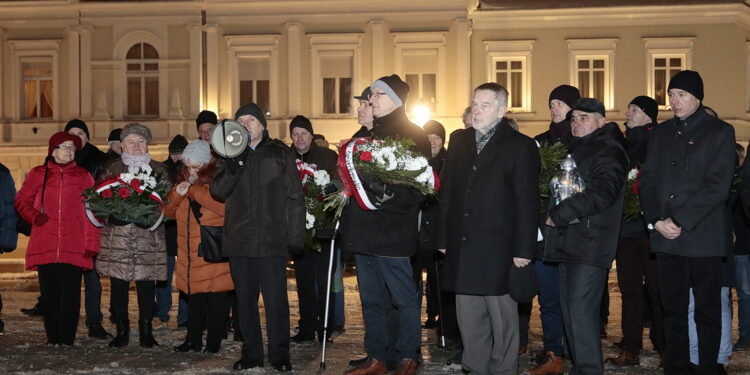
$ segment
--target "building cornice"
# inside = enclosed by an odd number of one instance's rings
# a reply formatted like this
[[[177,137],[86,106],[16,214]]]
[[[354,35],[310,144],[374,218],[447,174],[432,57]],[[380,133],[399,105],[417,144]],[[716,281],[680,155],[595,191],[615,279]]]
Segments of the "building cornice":
[[[707,5],[634,6],[549,9],[519,10],[469,10],[469,17],[473,22],[473,30],[558,28],[571,27],[647,26],[655,25],[698,24],[708,24],[737,23],[750,30],[750,8],[744,4],[713,4]]]

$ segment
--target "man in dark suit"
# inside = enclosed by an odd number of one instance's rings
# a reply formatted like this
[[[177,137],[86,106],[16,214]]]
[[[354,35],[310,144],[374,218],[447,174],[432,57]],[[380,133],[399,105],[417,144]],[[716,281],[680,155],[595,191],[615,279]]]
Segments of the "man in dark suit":
[[[530,263],[535,251],[539,206],[538,177],[540,158],[534,140],[510,128],[506,118],[508,91],[497,83],[486,83],[475,88],[472,103],[472,127],[452,135],[442,174],[440,227],[436,231],[438,248],[446,250],[445,276],[445,289],[456,293],[456,310],[464,348],[462,363],[465,368],[476,374],[517,374],[519,341],[517,303],[509,295],[508,280],[511,267],[525,267]]]
[[[699,374],[715,374],[721,333],[721,259],[729,254],[729,244],[726,209],[734,169],[735,139],[733,127],[720,119],[708,115],[702,106],[703,84],[700,75],[693,71],[681,71],[672,78],[667,88],[674,117],[651,130],[646,159],[640,180],[640,197],[645,220],[650,231],[652,249],[657,255],[658,286],[664,313],[665,355],[665,374],[686,374],[689,370],[688,319],[689,287],[693,289],[695,300],[695,318],[699,340]]]

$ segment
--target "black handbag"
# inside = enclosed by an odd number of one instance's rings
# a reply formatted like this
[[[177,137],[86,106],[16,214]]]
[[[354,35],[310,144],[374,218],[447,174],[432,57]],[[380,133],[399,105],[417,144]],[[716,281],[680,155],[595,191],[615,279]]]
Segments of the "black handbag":
[[[201,240],[198,249],[198,256],[203,258],[204,261],[211,263],[219,263],[226,262],[229,260],[222,255],[223,230],[223,226],[205,226],[200,224],[200,217],[202,216],[199,212],[200,205],[196,202],[190,199],[190,208],[200,227],[200,238]]]

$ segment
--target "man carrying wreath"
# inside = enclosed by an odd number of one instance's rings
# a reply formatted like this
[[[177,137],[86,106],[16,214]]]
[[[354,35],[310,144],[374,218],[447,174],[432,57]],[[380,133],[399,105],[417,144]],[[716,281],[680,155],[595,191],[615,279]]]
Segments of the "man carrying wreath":
[[[377,210],[365,210],[352,199],[346,207],[341,220],[343,247],[355,255],[359,288],[365,327],[365,340],[364,345],[369,359],[358,367],[348,370],[344,374],[359,375],[384,374],[388,372],[386,364],[390,360],[399,363],[395,375],[415,374],[418,365],[421,329],[416,287],[412,277],[410,258],[415,254],[418,240],[418,213],[423,196],[416,189],[385,183],[376,178],[362,174],[360,178],[366,194]],[[423,130],[408,120],[405,107],[410,87],[395,74],[375,80],[371,86],[370,101],[375,119],[371,134],[375,139],[396,138],[409,139],[415,142],[415,150],[427,158],[430,154],[430,144]],[[386,322],[387,303],[396,306],[398,327],[395,348],[388,348],[388,328]]]

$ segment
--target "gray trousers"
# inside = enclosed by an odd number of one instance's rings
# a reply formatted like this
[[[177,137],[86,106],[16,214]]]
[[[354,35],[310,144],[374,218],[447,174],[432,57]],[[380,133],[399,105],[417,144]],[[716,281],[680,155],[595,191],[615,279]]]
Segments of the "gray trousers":
[[[456,294],[456,306],[457,316],[464,348],[462,363],[463,367],[471,371],[471,374],[486,375],[517,374],[519,339],[517,303],[507,294],[500,296],[481,296]]]

